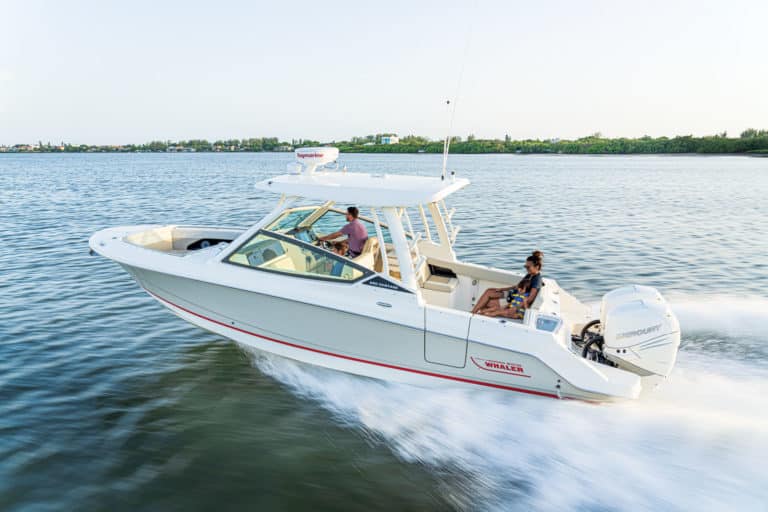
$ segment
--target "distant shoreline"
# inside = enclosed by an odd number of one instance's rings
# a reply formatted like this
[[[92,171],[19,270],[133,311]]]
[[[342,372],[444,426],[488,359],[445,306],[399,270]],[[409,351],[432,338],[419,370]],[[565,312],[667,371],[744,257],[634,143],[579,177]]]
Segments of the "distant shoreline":
[[[513,140],[508,135],[503,139],[478,139],[471,135],[466,138],[452,137],[449,142],[450,154],[469,154],[628,155],[735,155],[762,156],[768,155],[768,130],[747,129],[737,137],[728,137],[725,132],[717,135],[696,137],[690,135],[673,137],[605,138],[599,133],[573,140],[557,139],[535,139]],[[446,141],[437,141],[424,137],[411,135],[402,137],[392,134],[375,134],[343,141],[320,141],[305,139],[283,141],[276,137],[218,140],[213,142],[203,139],[175,141],[156,141],[140,144],[106,145],[69,144],[64,142],[54,145],[50,143],[0,145],[0,154],[43,153],[236,153],[253,152],[286,153],[302,147],[335,146],[342,153],[371,154],[443,154]]]
[[[458,153],[450,152],[451,156],[465,155],[474,156],[505,155],[518,157],[527,156],[585,157],[604,157],[608,156],[627,157],[656,157],[660,156],[675,157],[722,157],[726,156],[739,157],[768,158],[768,152],[711,153],[682,152],[674,153],[508,153],[494,152],[472,153]],[[55,156],[72,155],[134,155],[141,154],[164,155],[171,155],[179,153],[155,152],[142,152],[138,151],[128,152],[102,151],[36,152],[0,152],[0,159],[4,155],[51,155]],[[347,151],[339,153],[343,154],[384,156],[389,155],[436,155],[435,153],[413,152],[382,152]],[[198,152],[185,152],[184,155],[199,154],[203,155],[216,154],[230,155],[235,154],[292,154],[292,152],[258,151],[218,152],[206,151]]]

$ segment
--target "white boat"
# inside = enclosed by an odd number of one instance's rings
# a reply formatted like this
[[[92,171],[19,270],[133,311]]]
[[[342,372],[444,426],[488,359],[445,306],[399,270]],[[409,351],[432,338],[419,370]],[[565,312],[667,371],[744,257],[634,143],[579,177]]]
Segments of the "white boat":
[[[598,312],[560,288],[555,280],[546,277],[540,292],[522,320],[492,318],[470,313],[485,288],[513,286],[522,278],[519,273],[458,261],[453,247],[459,228],[452,223],[453,211],[446,208],[445,198],[469,185],[467,179],[355,173],[328,167],[338,158],[338,149],[325,147],[296,150],[297,161],[286,174],[257,183],[257,189],[281,195],[276,207],[251,228],[168,225],[141,225],[110,228],[95,233],[89,241],[92,250],[120,264],[153,297],[184,320],[249,347],[315,365],[369,377],[426,386],[475,386],[556,398],[601,401],[636,398],[665,379],[674,365],[680,341],[679,323],[664,298],[653,287],[627,286],[604,295]],[[337,231],[344,223],[344,211],[336,206],[359,205],[369,236],[361,255],[353,259],[335,255],[317,240],[319,236]]]

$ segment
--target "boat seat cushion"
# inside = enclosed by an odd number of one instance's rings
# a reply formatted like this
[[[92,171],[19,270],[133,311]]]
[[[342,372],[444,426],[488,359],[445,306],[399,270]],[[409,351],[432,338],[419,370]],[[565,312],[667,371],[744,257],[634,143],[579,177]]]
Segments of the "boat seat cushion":
[[[453,292],[458,284],[458,278],[432,275],[423,283],[423,288],[430,290],[449,293]]]
[[[378,239],[374,237],[369,237],[364,244],[361,254],[351,260],[356,263],[369,269],[374,270],[377,265],[377,261],[379,259],[379,246]]]

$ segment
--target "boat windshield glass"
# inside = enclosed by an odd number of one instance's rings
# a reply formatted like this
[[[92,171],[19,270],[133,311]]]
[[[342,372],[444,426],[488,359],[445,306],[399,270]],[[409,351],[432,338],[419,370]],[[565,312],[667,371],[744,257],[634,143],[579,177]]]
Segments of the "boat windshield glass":
[[[346,218],[346,212],[341,210],[333,209],[329,209],[318,219],[312,223],[313,230],[319,235],[326,235],[338,231],[347,223]],[[366,228],[368,236],[373,238],[377,236],[374,222],[369,218],[361,215],[359,219]],[[390,244],[392,241],[389,229],[386,224],[381,224],[382,233],[385,243]],[[406,237],[410,239],[411,237],[409,233],[406,233]]]
[[[279,234],[260,231],[228,257],[226,261],[238,265],[274,272],[335,281],[350,282],[358,280],[371,272],[345,258],[306,243]]]
[[[343,226],[347,224],[346,217],[346,212],[334,209],[330,209],[312,224],[313,230],[320,235],[326,235],[341,230]],[[361,216],[359,219],[366,228],[369,237],[375,237],[376,233],[375,226],[372,221]],[[386,243],[391,243],[388,230],[385,226],[382,226],[382,232]]]
[[[285,212],[276,220],[270,224],[268,228],[270,231],[281,232],[289,231],[295,228],[300,224],[308,217],[315,212],[316,212],[319,207],[308,207],[299,209],[289,210]]]

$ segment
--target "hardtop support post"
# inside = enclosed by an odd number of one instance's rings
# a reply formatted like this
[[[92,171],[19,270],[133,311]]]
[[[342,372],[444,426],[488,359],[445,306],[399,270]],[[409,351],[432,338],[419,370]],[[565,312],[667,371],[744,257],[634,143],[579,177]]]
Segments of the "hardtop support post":
[[[431,215],[437,231],[440,242],[442,257],[451,261],[455,261],[456,259],[455,253],[452,247],[451,238],[437,202],[431,202],[428,206]]]
[[[409,246],[402,224],[401,220],[398,215],[397,208],[393,207],[384,207],[382,210],[388,225],[390,234],[395,250],[399,265],[402,284],[407,287],[413,290],[417,290],[417,283]]]
[[[422,223],[424,227],[424,232],[427,240],[432,242],[431,232],[425,211],[423,205],[419,203],[418,207]]]
[[[385,242],[382,231],[379,219],[375,208],[371,208],[371,216],[373,220],[379,244],[380,255],[382,263],[382,272],[385,276],[390,277],[389,270],[389,263],[386,250]]]

